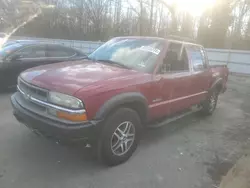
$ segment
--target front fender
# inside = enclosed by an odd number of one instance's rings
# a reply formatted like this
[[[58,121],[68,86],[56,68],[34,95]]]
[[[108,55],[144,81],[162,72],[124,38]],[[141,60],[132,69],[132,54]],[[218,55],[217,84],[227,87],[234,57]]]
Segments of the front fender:
[[[148,114],[148,104],[147,100],[141,93],[137,92],[127,92],[129,93],[125,93],[119,94],[113,97],[104,103],[98,111],[95,116],[95,119],[103,119],[113,110],[120,106],[125,105],[129,103],[132,104],[138,101],[145,111],[146,115],[145,113],[146,117]]]

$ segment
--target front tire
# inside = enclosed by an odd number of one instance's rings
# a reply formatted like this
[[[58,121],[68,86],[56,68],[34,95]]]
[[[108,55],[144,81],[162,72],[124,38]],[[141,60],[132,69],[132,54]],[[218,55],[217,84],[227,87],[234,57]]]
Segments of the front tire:
[[[104,163],[110,166],[114,166],[123,163],[129,159],[132,155],[136,149],[139,142],[139,137],[141,130],[141,123],[140,119],[138,115],[134,110],[127,108],[120,108],[115,112],[108,117],[105,123],[104,130],[102,131],[102,135],[99,141],[99,145],[101,158]]]

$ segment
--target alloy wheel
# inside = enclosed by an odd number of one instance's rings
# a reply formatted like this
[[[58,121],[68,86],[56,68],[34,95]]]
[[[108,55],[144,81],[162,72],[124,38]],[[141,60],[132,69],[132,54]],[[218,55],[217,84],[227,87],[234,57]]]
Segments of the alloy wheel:
[[[122,123],[116,128],[111,138],[111,149],[114,155],[121,156],[128,152],[132,145],[133,145],[135,138],[135,128],[133,124],[131,122],[127,121]]]

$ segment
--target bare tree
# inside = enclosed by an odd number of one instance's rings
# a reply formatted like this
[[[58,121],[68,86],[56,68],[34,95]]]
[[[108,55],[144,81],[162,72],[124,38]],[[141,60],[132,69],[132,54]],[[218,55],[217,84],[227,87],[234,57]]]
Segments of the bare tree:
[[[87,40],[106,40],[114,36],[127,35],[152,35],[165,37],[166,35],[175,34],[194,38],[197,36],[198,41],[209,47],[224,47],[225,41],[232,41],[247,40],[249,37],[250,4],[250,0],[216,0],[216,5],[204,13],[200,18],[196,18],[185,12],[177,10],[176,4],[165,0],[71,0],[40,0],[26,1],[32,4],[28,6],[23,1],[17,0],[0,0],[0,31],[9,32],[24,22],[26,25],[20,28],[17,34],[39,37],[44,37]],[[27,24],[26,21],[36,13],[39,8],[42,14],[33,21]],[[52,9],[43,8],[43,5],[52,6]]]

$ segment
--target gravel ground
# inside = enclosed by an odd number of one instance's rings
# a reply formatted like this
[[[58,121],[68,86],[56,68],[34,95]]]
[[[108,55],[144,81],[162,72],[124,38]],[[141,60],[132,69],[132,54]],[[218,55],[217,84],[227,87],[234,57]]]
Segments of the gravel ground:
[[[133,156],[129,161],[122,165],[110,168],[104,166],[96,162],[88,149],[84,149],[79,146],[63,146],[35,135],[14,119],[9,99],[11,93],[0,94],[0,188],[167,188],[209,188],[218,186],[221,178],[250,145],[250,118],[250,101],[247,100],[250,93],[250,78],[231,76],[228,84],[229,88],[227,92],[220,96],[218,107],[212,117],[203,118],[193,115],[180,120],[161,128],[146,131],[140,146]]]

